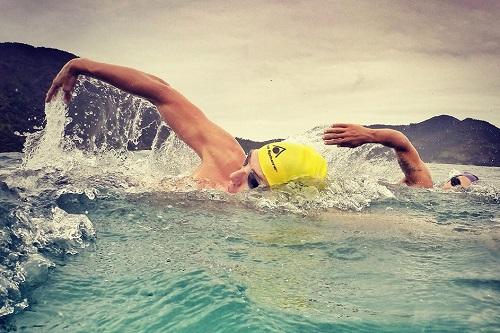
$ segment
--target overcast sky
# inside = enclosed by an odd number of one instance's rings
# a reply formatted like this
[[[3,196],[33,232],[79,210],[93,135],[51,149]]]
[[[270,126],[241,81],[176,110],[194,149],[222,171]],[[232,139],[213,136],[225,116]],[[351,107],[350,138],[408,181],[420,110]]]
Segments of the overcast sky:
[[[339,122],[402,124],[420,121],[439,114],[449,114],[462,119],[468,117],[486,120],[500,126],[500,1],[458,0],[385,1],[381,0],[351,1],[290,0],[212,1],[163,0],[141,1],[0,0],[0,41],[17,41],[39,46],[56,48],[101,61],[134,67],[160,76],[182,92],[214,121],[235,135],[256,139],[287,136],[320,124]]]

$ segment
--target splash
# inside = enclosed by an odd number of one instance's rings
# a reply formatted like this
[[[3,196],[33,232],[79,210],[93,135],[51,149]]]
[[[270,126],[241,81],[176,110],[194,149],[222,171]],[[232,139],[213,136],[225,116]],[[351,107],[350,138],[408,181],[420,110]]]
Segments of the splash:
[[[71,106],[66,106],[59,94],[52,102],[46,105],[46,127],[38,132],[26,134],[26,142],[24,150],[23,167],[27,170],[36,170],[57,171],[72,177],[72,183],[80,183],[85,187],[89,179],[95,180],[94,185],[104,184],[109,185],[109,179],[113,179],[113,183],[125,188],[148,190],[156,190],[159,183],[166,185],[168,179],[176,179],[190,174],[199,162],[197,155],[172,132],[166,123],[162,122],[155,108],[148,102],[123,92],[101,81],[83,78],[78,83]]]
[[[71,178],[70,183],[87,191],[92,191],[92,187],[118,187],[131,192],[170,191],[197,191],[196,187],[186,179],[199,164],[199,157],[169,129],[167,124],[163,122],[155,108],[148,102],[125,93],[103,82],[90,78],[81,78],[69,109],[62,101],[61,95],[46,107],[46,127],[41,131],[28,135],[23,164],[26,169],[57,170]],[[288,211],[305,213],[321,209],[333,208],[358,211],[370,205],[373,200],[390,197],[393,193],[380,183],[381,178],[392,183],[396,179],[387,179],[387,175],[400,174],[397,164],[383,159],[370,157],[373,147],[368,145],[357,149],[345,149],[323,145],[321,139],[322,127],[317,127],[287,139],[291,141],[312,145],[327,159],[329,166],[328,185],[319,191],[314,187],[296,183],[290,183],[271,192],[267,191],[241,195],[243,201],[248,199],[261,209],[284,209]]]
[[[264,209],[279,210],[306,215],[314,214],[318,212],[333,208],[335,209],[360,211],[369,206],[375,200],[393,197],[393,193],[381,182],[394,183],[398,181],[397,177],[402,175],[394,159],[389,159],[381,157],[373,157],[372,153],[376,145],[367,145],[354,149],[345,149],[334,146],[324,146],[322,139],[324,126],[319,126],[291,137],[286,140],[312,146],[327,160],[329,169],[326,183],[324,187],[298,182],[291,182],[276,188],[271,191],[261,191],[256,194],[250,194],[246,197],[253,199],[257,207]]]
[[[90,244],[95,239],[95,231],[92,223],[86,214],[70,214],[59,208],[57,202],[63,195],[77,195],[92,200],[108,191],[121,192],[157,191],[161,189],[175,188],[175,184],[195,167],[197,156],[169,130],[168,126],[160,120],[158,114],[151,104],[94,79],[81,79],[78,84],[71,107],[66,106],[59,94],[45,109],[45,125],[42,130],[32,133],[26,133],[26,140],[21,168],[4,175],[0,187],[0,194],[10,196],[17,204],[6,211],[0,210],[1,216],[0,244],[2,253],[0,257],[0,317],[22,310],[29,305],[21,290],[43,282],[53,264],[54,257],[73,255]]]

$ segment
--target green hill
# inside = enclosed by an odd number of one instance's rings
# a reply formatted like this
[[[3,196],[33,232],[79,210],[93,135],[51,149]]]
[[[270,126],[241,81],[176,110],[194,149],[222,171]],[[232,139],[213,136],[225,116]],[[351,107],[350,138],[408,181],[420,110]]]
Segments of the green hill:
[[[24,137],[15,134],[32,131],[36,127],[44,126],[44,100],[45,94],[53,78],[67,61],[78,56],[63,51],[17,43],[0,43],[0,152],[22,151]],[[500,129],[487,122],[468,118],[462,121],[450,116],[440,115],[416,124],[394,126],[384,125],[371,125],[372,128],[389,127],[405,133],[415,145],[424,161],[431,162],[469,164],[492,166],[500,166]],[[155,128],[144,131],[140,141],[130,149],[146,149],[151,146],[155,133]],[[261,142],[237,138],[245,151],[257,148],[267,143],[281,140],[277,139]],[[85,96],[77,96],[74,102],[78,104],[77,108],[88,103]],[[150,119],[145,119],[146,124],[159,116],[154,110],[146,115]],[[381,148],[378,152],[383,152],[386,148]],[[78,117],[75,113],[71,117]]]

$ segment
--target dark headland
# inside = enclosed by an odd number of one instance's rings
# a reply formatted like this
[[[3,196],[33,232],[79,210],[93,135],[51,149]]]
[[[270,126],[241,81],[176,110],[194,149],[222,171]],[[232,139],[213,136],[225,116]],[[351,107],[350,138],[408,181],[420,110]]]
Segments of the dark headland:
[[[36,47],[19,43],[0,43],[0,152],[23,151],[24,137],[14,134],[33,131],[34,127],[44,126],[44,96],[53,78],[64,64],[77,55],[59,50],[41,47]],[[500,129],[488,122],[469,118],[462,120],[446,115],[440,115],[418,123],[407,125],[371,125],[372,128],[388,127],[398,130],[406,134],[416,147],[424,161],[429,162],[478,165],[489,166],[500,166]],[[237,138],[245,150],[256,148],[270,141],[280,141],[277,139],[261,142]],[[146,148],[152,139],[147,133],[143,137],[144,142],[138,145],[137,149]]]

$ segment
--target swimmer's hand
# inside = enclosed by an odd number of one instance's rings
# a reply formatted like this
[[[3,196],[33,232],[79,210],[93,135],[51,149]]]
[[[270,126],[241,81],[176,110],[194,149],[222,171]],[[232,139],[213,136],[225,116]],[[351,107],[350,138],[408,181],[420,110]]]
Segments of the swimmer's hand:
[[[355,148],[367,143],[371,143],[375,142],[374,130],[364,127],[360,125],[352,124],[332,124],[331,127],[325,129],[322,137],[325,145],[336,145],[340,147],[344,147]]]
[[[48,91],[46,95],[45,103],[49,103],[57,93],[61,87],[63,91],[63,97],[66,104],[68,104],[71,99],[73,90],[76,83],[78,74],[74,71],[74,63],[80,59],[73,59],[64,65],[63,67],[53,80],[52,84]]]

